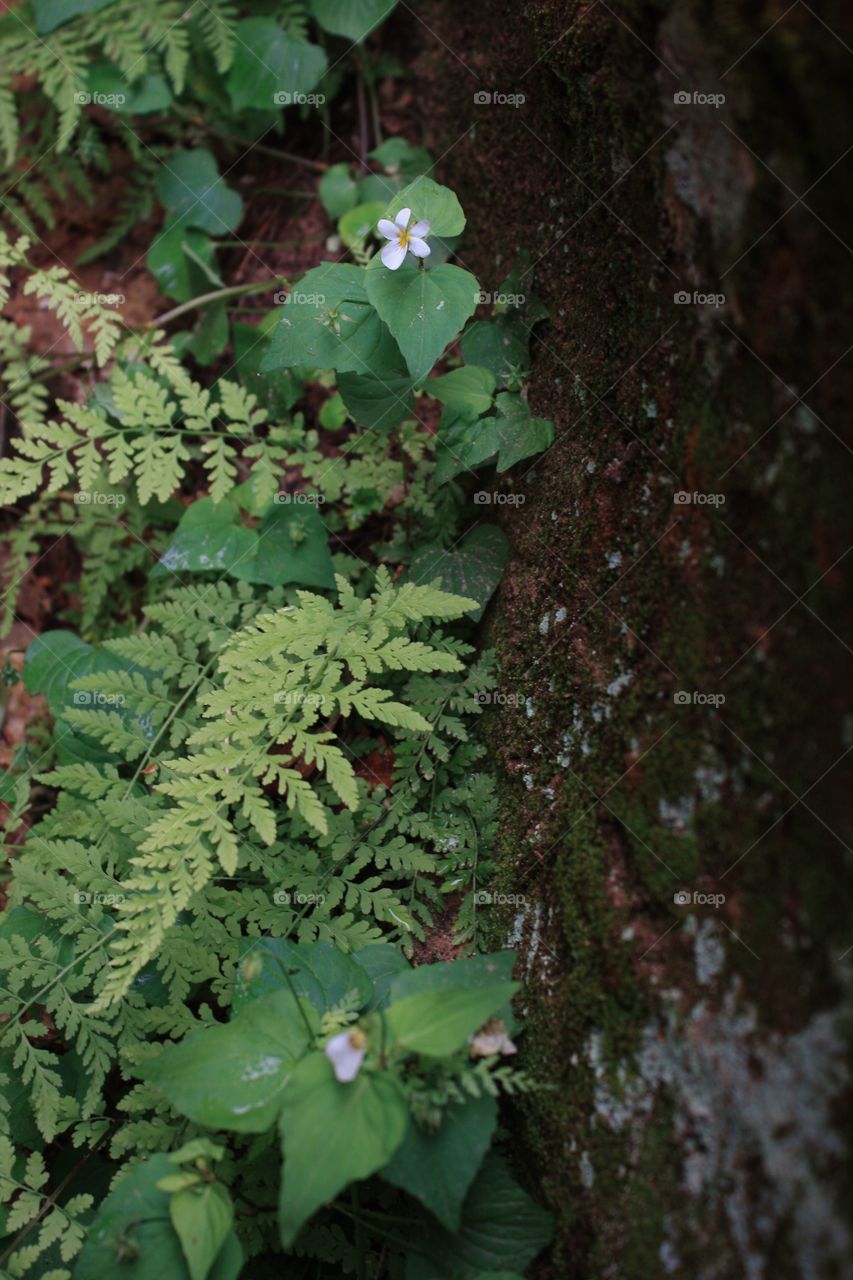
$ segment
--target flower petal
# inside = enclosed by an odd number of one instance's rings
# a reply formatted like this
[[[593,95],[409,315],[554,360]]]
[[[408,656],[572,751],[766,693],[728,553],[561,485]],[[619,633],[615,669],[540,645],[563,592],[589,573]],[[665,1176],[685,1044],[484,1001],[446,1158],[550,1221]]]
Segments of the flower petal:
[[[399,233],[399,228],[390,219],[380,219],[377,225],[378,231],[386,238],[390,240],[396,240]]]
[[[338,1081],[344,1083],[352,1082],[358,1074],[366,1052],[366,1046],[352,1044],[352,1032],[344,1031],[329,1041],[324,1050],[325,1054],[332,1064],[335,1076]]]
[[[410,221],[412,212],[410,208],[406,208],[399,211],[394,220],[397,227],[401,230],[406,230]]]
[[[422,238],[429,234],[431,223],[427,220],[423,219],[415,223],[409,230],[410,236]]]
[[[424,258],[430,255],[431,249],[429,245],[423,240],[419,238],[410,236],[408,243],[408,249],[415,257]]]
[[[406,248],[400,244],[396,241],[390,241],[381,249],[380,256],[382,261],[385,266],[392,270],[398,269],[403,262],[406,256]]]

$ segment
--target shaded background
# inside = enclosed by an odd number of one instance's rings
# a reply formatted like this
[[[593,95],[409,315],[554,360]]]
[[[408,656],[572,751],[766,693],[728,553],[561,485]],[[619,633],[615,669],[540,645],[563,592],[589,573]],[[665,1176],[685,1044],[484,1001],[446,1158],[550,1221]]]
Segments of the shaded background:
[[[504,777],[499,886],[524,904],[489,907],[495,938],[517,937],[529,979],[525,1065],[557,1088],[525,1102],[516,1145],[530,1183],[560,1215],[560,1237],[541,1277],[819,1277],[853,1275],[844,1208],[847,1037],[843,997],[853,946],[850,900],[850,625],[845,583],[850,561],[849,297],[851,148],[848,83],[853,73],[850,22],[840,4],[622,4],[487,0],[470,7],[436,0],[400,14],[398,30],[408,42],[417,100],[445,182],[457,189],[469,219],[461,259],[493,290],[526,248],[551,317],[535,346],[530,405],[557,422],[557,442],[517,484],[527,501],[502,517],[514,554],[488,624],[512,701],[490,714],[489,736]],[[526,95],[521,106],[495,101],[494,94]]]

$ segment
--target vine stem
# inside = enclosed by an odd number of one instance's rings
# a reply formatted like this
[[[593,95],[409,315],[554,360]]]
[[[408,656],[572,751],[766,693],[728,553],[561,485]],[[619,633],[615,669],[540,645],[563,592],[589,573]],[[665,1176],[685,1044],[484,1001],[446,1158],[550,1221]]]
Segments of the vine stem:
[[[271,280],[227,287],[201,295],[163,313],[141,327],[144,331],[159,327],[193,310],[210,305],[220,300],[263,292],[275,287],[288,286],[290,282],[286,277],[276,277]]]
[[[282,159],[309,169],[315,172],[324,173],[329,166],[325,162],[311,159],[294,153],[271,147],[261,143],[253,143],[251,149],[259,153]],[[244,146],[248,145],[247,140],[229,132],[216,127],[209,126],[200,121],[190,112],[184,109],[173,107],[173,113],[199,126],[204,133]]]

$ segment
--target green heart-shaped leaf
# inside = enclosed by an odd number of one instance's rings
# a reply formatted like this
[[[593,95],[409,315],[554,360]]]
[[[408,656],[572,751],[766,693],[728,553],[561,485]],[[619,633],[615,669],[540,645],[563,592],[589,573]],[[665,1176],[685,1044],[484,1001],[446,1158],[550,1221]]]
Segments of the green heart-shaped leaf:
[[[480,525],[472,531],[457,549],[448,551],[438,546],[426,546],[413,559],[408,576],[414,582],[424,584],[440,578],[444,590],[470,597],[478,601],[479,608],[470,610],[470,616],[476,621],[481,617],[487,603],[500,583],[508,554],[508,546],[505,536],[499,527],[491,525]]]
[[[320,1028],[314,1010],[304,999],[298,1006],[289,990],[280,990],[251,1003],[229,1022],[204,1031],[194,1032],[139,1067],[136,1074],[156,1086],[178,1112],[201,1125],[244,1133],[261,1133],[270,1127],[279,1111],[284,1090],[296,1064],[309,1046],[308,1024]]]
[[[286,33],[272,18],[256,17],[237,22],[234,29],[236,41],[233,61],[227,79],[227,89],[235,110],[240,111],[252,108],[267,111],[294,104],[298,97],[313,90],[325,72],[328,64],[324,50],[297,36]]]
[[[350,1183],[371,1176],[388,1161],[404,1137],[409,1115],[402,1086],[391,1073],[362,1070],[351,1083],[338,1083],[325,1053],[309,1054],[294,1071],[283,1097],[280,1120],[284,1159],[279,1218],[281,1241],[288,1249],[310,1215]]]
[[[170,222],[179,220],[188,226],[194,226],[215,235],[222,235],[236,228],[242,216],[243,202],[238,193],[227,186],[219,174],[215,157],[205,149],[177,150],[168,156],[158,174],[156,188],[158,197],[170,215]]]
[[[397,271],[387,269],[377,254],[366,270],[367,296],[399,345],[415,384],[423,381],[445,348],[458,334],[478,303],[479,287],[473,275],[455,266],[444,263],[429,271],[421,270],[410,257]]]
[[[389,15],[396,5],[396,0],[312,0],[312,14],[321,27],[334,34],[343,36],[352,42],[361,42],[381,22]]]
[[[408,183],[388,204],[385,216],[393,220],[396,214],[404,208],[411,208],[414,220],[426,219],[430,222],[430,234],[442,237],[459,236],[465,227],[466,219],[458,199],[453,191],[437,183],[425,174],[421,174]]]
[[[494,1098],[484,1095],[461,1104],[455,1103],[447,1107],[437,1132],[427,1133],[412,1120],[403,1141],[382,1173],[382,1177],[415,1197],[450,1231],[458,1230],[464,1198],[488,1149],[497,1119],[497,1105]]]
[[[394,346],[389,333],[367,296],[364,269],[346,264],[324,263],[307,273],[294,287],[283,307],[268,351],[261,366],[262,373],[285,367],[307,366],[366,374],[374,371],[376,357]]]

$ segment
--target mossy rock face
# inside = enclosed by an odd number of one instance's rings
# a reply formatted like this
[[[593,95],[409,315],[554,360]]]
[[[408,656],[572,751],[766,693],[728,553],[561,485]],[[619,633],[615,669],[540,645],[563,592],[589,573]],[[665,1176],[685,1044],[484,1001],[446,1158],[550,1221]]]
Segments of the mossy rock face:
[[[493,290],[523,249],[537,261],[535,287],[552,312],[535,343],[530,406],[557,423],[555,446],[513,480],[527,501],[504,516],[513,558],[486,627],[500,654],[504,692],[516,694],[493,712],[486,731],[504,782],[498,888],[526,905],[491,921],[495,940],[517,937],[527,975],[525,1065],[555,1088],[527,1100],[517,1125],[519,1165],[559,1214],[560,1234],[540,1276],[598,1278],[843,1276],[853,1254],[843,1215],[841,1112],[846,1085],[841,997],[853,922],[842,884],[849,860],[850,613],[843,588],[850,537],[851,427],[842,410],[851,357],[845,355],[848,171],[843,96],[849,69],[843,6],[814,18],[804,6],[742,15],[741,6],[639,3],[620,6],[502,0],[453,7],[437,1],[418,12],[439,40],[424,35],[414,69],[436,152],[469,217],[461,258]],[[521,106],[474,103],[482,89],[526,97]]]

